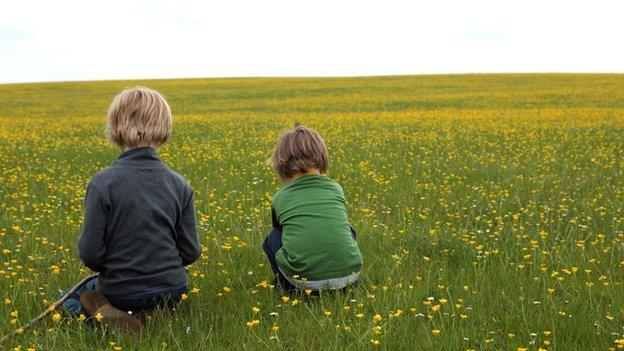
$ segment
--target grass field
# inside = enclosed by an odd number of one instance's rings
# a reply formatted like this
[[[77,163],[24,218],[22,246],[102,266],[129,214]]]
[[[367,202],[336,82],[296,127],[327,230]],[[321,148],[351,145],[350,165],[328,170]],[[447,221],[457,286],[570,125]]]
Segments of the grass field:
[[[141,84],[163,92],[174,112],[174,138],[159,151],[163,160],[185,177],[195,189],[199,233],[204,252],[201,259],[190,267],[190,292],[175,318],[155,317],[142,338],[104,331],[64,317],[57,322],[51,318],[9,341],[0,349],[73,350],[323,349],[510,350],[614,350],[624,346],[624,311],[624,75],[460,75],[452,76],[321,79],[213,79],[0,85],[0,334],[6,334],[50,305],[63,290],[89,273],[76,257],[75,241],[80,230],[86,184],[94,173],[110,164],[120,151],[107,145],[103,133],[105,114],[112,97],[123,88]],[[279,133],[298,121],[316,129],[324,136],[330,150],[330,176],[341,182],[349,202],[348,209],[365,260],[361,285],[347,294],[327,294],[317,298],[283,297],[269,286],[271,275],[260,245],[270,226],[270,198],[281,185],[266,162]]]

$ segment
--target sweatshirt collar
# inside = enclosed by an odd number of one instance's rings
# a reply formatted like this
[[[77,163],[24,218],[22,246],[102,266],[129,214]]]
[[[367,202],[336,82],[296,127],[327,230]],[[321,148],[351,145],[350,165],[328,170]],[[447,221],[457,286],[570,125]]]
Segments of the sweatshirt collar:
[[[143,160],[150,161],[160,161],[156,154],[156,150],[151,147],[148,146],[144,147],[140,147],[128,150],[122,153],[117,159],[114,163],[130,163],[139,162]]]

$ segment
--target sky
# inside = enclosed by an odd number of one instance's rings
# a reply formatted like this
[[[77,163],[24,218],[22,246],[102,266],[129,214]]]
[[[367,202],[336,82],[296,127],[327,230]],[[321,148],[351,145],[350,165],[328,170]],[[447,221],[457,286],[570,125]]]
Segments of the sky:
[[[4,1],[0,13],[0,83],[25,82],[190,77],[309,76],[356,76],[414,74],[505,72],[624,72],[624,1],[497,0],[373,1],[330,0],[301,1],[297,0],[139,1],[126,0],[90,1],[59,0],[51,1]]]

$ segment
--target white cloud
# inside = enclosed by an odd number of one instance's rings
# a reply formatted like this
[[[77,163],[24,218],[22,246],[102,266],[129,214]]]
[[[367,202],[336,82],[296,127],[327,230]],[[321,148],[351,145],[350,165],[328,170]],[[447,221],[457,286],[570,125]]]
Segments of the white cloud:
[[[22,1],[5,3],[0,14],[0,82],[137,78],[240,76],[300,76],[401,74],[464,72],[519,72],[544,71],[624,72],[624,47],[620,45],[624,24],[619,17],[624,11],[624,4],[617,1],[576,2],[572,1],[404,1],[238,1],[111,1],[95,3],[69,0],[52,1]]]

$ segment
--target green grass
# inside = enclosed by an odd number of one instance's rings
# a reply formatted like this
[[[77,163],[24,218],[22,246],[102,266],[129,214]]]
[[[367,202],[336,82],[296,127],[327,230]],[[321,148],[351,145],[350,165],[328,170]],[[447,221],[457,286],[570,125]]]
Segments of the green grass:
[[[80,229],[86,183],[95,172],[111,163],[120,151],[106,145],[103,130],[107,105],[122,88],[142,84],[163,92],[174,111],[174,135],[159,153],[168,165],[186,177],[195,190],[199,235],[205,253],[191,268],[190,288],[195,288],[173,319],[157,315],[141,338],[101,330],[68,318],[56,323],[49,319],[0,347],[45,350],[113,349],[112,342],[126,350],[263,349],[321,349],[528,350],[592,350],[617,348],[616,339],[624,339],[624,75],[481,75],[300,79],[209,79],[0,85],[0,301],[11,300],[0,306],[0,334],[8,333],[46,308],[60,293],[89,273],[76,257],[75,242]],[[261,284],[272,277],[260,245],[270,227],[270,197],[281,185],[266,162],[279,133],[298,121],[320,131],[330,148],[330,176],[339,181],[345,190],[351,224],[356,228],[365,263],[360,286],[345,294],[325,294],[318,298],[292,297],[285,303],[278,292]],[[252,329],[245,324],[253,319],[261,323]],[[60,274],[53,274],[52,265],[60,267]]]

